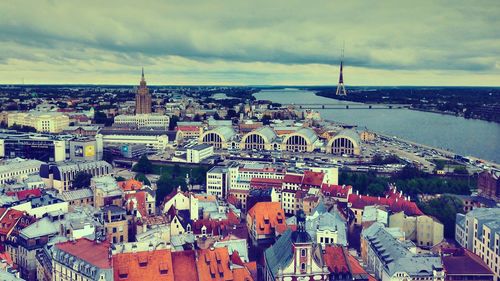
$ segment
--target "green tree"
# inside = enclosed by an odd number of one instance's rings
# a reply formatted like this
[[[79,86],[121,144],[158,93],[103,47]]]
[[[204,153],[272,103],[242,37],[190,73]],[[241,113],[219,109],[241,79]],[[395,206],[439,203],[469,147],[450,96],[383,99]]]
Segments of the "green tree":
[[[264,126],[265,125],[269,125],[270,123],[271,117],[268,115],[264,115],[261,120]]]
[[[435,162],[436,166],[435,169],[438,170],[443,170],[445,166],[445,161],[443,160],[436,160]]]
[[[187,186],[184,180],[180,177],[176,179],[172,179],[172,174],[165,173],[160,176],[160,177],[157,182],[156,199],[156,204],[159,205],[163,202],[164,198],[173,191],[180,186],[183,191],[187,190]]]
[[[405,180],[411,179],[422,176],[423,175],[421,171],[416,167],[413,165],[406,165],[394,176],[394,179],[398,179]]]
[[[113,123],[113,119],[112,118],[108,118],[104,112],[100,111],[96,111],[94,114],[94,122],[97,124],[106,124],[104,125],[109,126]]]
[[[151,184],[149,180],[146,176],[145,174],[141,173],[137,173],[135,177],[135,179],[141,182],[145,185],[151,186]]]
[[[90,183],[92,176],[92,175],[86,172],[78,172],[72,182],[72,185],[73,189],[77,189],[86,188],[90,187]]]
[[[126,180],[124,177],[120,176],[116,177],[115,178],[117,182],[123,181],[127,181]]]
[[[235,118],[239,116],[238,115],[237,112],[233,109],[229,109],[227,112],[227,119]]]
[[[146,154],[143,154],[140,158],[138,162],[133,166],[132,171],[145,174],[149,174],[152,173],[153,169],[152,163],[151,163]]]
[[[37,131],[36,128],[35,128],[31,126],[27,126],[15,124],[13,124],[13,125],[9,127],[9,129],[18,131],[23,132],[35,132]]]
[[[386,190],[385,186],[383,184],[374,182],[374,183],[369,184],[366,190],[368,194],[372,195],[373,196],[383,196]]]
[[[460,174],[467,175],[468,173],[468,171],[466,167],[464,166],[458,166],[454,168],[454,173],[456,174]]]
[[[443,224],[444,228],[444,236],[447,238],[453,239],[455,234],[455,222],[457,213],[463,213],[463,205],[460,199],[454,196],[444,195],[437,198],[433,199],[426,202],[419,203],[419,207],[424,213],[428,215],[436,218]]]
[[[169,130],[175,130],[175,129],[177,126],[178,120],[179,122],[179,117],[175,115],[173,115],[170,117],[169,124]]]

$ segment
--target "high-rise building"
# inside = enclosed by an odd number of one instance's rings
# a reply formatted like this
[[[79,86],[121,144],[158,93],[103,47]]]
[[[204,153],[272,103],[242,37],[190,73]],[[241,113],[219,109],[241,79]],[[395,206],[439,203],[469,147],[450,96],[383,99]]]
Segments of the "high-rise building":
[[[151,100],[151,96],[147,87],[146,82],[144,76],[144,69],[142,69],[142,76],[139,87],[136,94],[136,104],[135,113],[138,114],[147,114],[151,113],[152,104]]]

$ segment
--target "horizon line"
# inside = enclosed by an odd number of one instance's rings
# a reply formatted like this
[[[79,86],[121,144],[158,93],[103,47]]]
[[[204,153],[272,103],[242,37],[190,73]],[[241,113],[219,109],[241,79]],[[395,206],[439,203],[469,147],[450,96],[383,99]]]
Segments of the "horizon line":
[[[213,86],[222,87],[295,87],[337,87],[337,84],[312,84],[296,85],[286,84],[148,84],[147,87],[171,87],[194,86],[215,87]],[[28,83],[24,84],[18,83],[0,83],[0,87],[7,86],[118,86],[137,87],[137,84],[107,84],[79,83]],[[485,88],[500,88],[500,85],[417,85],[403,84],[401,85],[346,85],[346,87],[418,87],[478,87]]]

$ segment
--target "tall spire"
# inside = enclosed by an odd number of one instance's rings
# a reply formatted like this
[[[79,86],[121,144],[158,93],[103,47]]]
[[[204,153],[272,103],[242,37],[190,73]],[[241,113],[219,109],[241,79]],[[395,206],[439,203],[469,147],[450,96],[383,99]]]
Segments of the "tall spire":
[[[145,81],[143,80],[145,80],[144,75],[144,67],[142,67],[142,73],[141,80]]]
[[[343,66],[344,52],[344,48],[343,46],[341,53],[340,69],[339,80],[336,92],[336,95],[347,95],[347,93],[344,85],[343,76]],[[345,41],[344,44],[345,46]]]

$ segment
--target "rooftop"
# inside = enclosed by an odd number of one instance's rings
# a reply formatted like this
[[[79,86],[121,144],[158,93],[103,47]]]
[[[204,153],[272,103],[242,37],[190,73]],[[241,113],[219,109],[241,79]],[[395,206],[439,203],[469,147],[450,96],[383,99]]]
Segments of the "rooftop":
[[[447,275],[472,275],[470,274],[479,275],[493,275],[493,273],[480,257],[466,249],[462,249],[460,253],[452,255],[446,255],[442,257],[442,263]]]
[[[104,269],[111,269],[111,263],[109,259],[109,252],[110,244],[107,242],[98,242],[85,238],[81,238],[76,240],[56,244],[55,247],[60,250],[82,260],[99,268]]]

